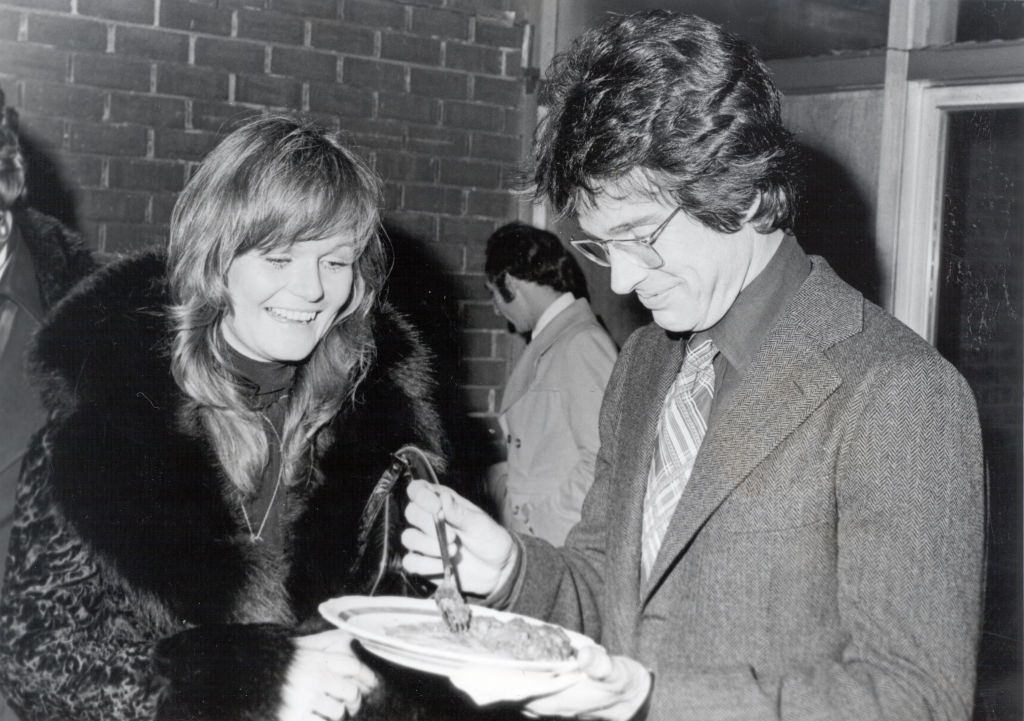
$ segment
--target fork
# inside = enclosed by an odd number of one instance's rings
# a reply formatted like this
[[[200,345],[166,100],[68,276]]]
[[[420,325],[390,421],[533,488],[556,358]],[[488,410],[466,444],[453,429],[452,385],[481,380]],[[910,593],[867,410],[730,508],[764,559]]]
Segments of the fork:
[[[434,516],[435,528],[439,544],[444,573],[443,578],[436,588],[433,598],[440,611],[449,630],[455,633],[465,633],[470,629],[471,611],[469,606],[465,601],[459,591],[451,558],[448,549],[447,535],[445,530],[446,524],[443,510],[439,509]]]

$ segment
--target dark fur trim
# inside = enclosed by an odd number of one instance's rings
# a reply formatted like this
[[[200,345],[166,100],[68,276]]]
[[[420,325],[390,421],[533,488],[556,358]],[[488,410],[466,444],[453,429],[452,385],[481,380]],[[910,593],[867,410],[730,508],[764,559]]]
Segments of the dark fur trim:
[[[158,674],[169,681],[159,705],[156,721],[195,721],[201,719],[216,719],[220,721],[244,721],[274,718],[281,699],[279,691],[285,680],[288,667],[294,653],[294,644],[282,628],[271,625],[226,626],[209,625],[178,634],[161,642],[157,647],[156,661]]]
[[[13,210],[14,221],[32,258],[42,301],[45,308],[50,308],[71,289],[74,284],[97,268],[97,261],[80,236],[63,225],[57,220],[31,208],[26,207]]]
[[[37,337],[30,359],[36,380],[41,384],[47,407],[65,416],[74,408],[94,404],[119,404],[133,398],[127,410],[137,401],[146,402],[155,408],[158,400],[177,393],[164,359],[170,327],[165,317],[168,296],[163,277],[164,263],[160,255],[149,254],[107,265],[83,280],[58,304]]]

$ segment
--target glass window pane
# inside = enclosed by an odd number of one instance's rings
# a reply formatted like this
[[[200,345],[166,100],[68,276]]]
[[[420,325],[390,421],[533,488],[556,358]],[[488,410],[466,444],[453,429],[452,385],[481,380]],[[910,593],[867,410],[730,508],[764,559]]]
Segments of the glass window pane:
[[[968,379],[978,400],[989,475],[988,573],[984,630],[979,660],[978,718],[1020,718],[1021,626],[1021,502],[1024,399],[1022,392],[1024,317],[1022,298],[1024,274],[1024,108],[961,111],[949,114],[937,307],[936,346]]]
[[[958,8],[956,42],[962,42],[1018,39],[1024,37],[1024,0],[961,0]]]

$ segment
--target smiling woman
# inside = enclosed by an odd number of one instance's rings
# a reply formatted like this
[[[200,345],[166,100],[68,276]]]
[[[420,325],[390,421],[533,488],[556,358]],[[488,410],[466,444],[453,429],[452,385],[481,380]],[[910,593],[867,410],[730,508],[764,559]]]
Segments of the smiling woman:
[[[150,253],[117,261],[80,285],[42,329],[34,352],[36,372],[46,385],[51,421],[29,454],[20,487],[7,581],[0,607],[0,686],[23,719],[338,719],[347,714],[374,715],[378,678],[353,652],[348,635],[318,623],[317,605],[333,596],[370,592],[357,536],[362,508],[395,449],[411,443],[432,453],[439,464],[445,443],[433,401],[434,385],[427,352],[406,320],[378,298],[384,277],[379,228],[380,181],[338,137],[290,116],[256,119],[230,134],[201,165],[175,205],[168,254]],[[397,570],[382,583],[394,592],[404,580]],[[381,716],[396,718],[392,692]]]

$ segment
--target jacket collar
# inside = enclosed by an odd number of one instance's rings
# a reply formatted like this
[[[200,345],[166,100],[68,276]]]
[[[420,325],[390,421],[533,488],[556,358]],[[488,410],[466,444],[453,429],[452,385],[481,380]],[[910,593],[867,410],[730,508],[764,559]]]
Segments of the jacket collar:
[[[536,372],[539,361],[563,335],[577,327],[598,322],[585,298],[579,298],[552,319],[526,347],[518,360],[509,377],[504,390],[500,413],[504,413],[527,392]]]
[[[539,336],[544,328],[556,317],[576,300],[575,296],[569,292],[565,292],[548,305],[548,306],[540,315],[536,322],[531,335],[533,337]]]

